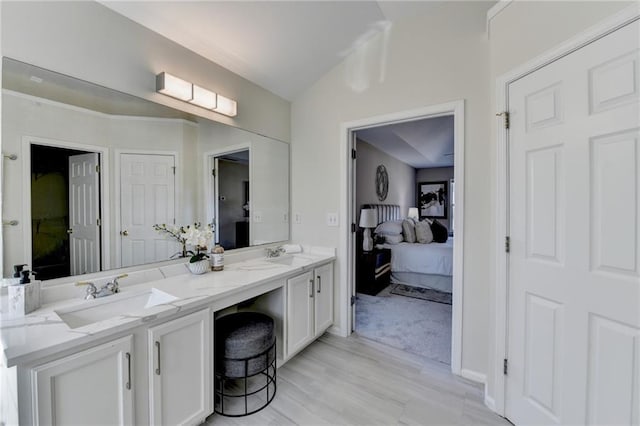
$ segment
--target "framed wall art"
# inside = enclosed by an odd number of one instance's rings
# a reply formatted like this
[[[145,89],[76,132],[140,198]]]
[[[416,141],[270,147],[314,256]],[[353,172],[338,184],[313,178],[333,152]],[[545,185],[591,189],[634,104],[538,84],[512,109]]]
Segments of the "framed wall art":
[[[435,182],[420,182],[418,185],[418,202],[420,219],[427,218],[439,218],[446,219],[448,213],[447,209],[448,203],[448,181],[437,181]]]

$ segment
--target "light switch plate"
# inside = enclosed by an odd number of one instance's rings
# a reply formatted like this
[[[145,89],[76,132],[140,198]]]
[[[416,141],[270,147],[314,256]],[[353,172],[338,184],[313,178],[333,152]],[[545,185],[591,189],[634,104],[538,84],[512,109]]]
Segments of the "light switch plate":
[[[254,223],[261,223],[263,219],[262,214],[260,211],[257,211],[253,213],[253,219]]]
[[[327,213],[327,225],[331,227],[337,227],[339,224],[338,218],[338,214],[333,212],[329,212],[331,213]]]
[[[298,212],[294,213],[294,223],[297,224],[301,224],[302,222],[302,214]]]

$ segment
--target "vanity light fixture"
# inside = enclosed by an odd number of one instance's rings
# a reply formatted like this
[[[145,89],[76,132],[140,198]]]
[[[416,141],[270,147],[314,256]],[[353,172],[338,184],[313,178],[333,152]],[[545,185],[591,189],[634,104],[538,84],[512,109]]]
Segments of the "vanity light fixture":
[[[193,85],[186,81],[165,72],[162,72],[156,76],[156,91],[165,95],[184,101],[190,101],[193,97]]]
[[[218,94],[202,87],[181,79],[165,72],[156,75],[156,91],[163,94],[201,107],[222,114],[232,117],[237,116],[237,101]]]
[[[234,118],[237,114],[237,103],[236,101],[218,94],[217,97],[217,107],[212,109],[217,112]]]
[[[215,110],[217,104],[216,93],[213,92],[194,84],[193,87],[193,98],[189,102],[196,105],[207,109],[211,109]]]

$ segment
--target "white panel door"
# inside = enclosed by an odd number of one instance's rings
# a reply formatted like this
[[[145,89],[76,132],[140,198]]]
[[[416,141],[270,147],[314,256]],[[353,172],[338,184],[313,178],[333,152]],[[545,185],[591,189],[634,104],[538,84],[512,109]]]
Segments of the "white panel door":
[[[88,153],[69,157],[69,212],[70,266],[72,276],[100,271],[101,261],[99,212],[100,206],[100,186],[98,169],[99,153]]]
[[[287,353],[289,356],[296,352],[313,339],[314,335],[314,277],[311,271],[287,280]]]
[[[213,367],[213,319],[209,308],[149,329],[149,374],[151,386],[150,407],[150,424],[155,425],[187,425],[200,424],[213,410],[212,393]]]
[[[333,324],[333,264],[327,264],[315,269],[315,288],[314,333],[317,336],[322,333]]]
[[[171,155],[121,154],[120,187],[121,228],[120,232],[121,256],[121,263],[122,267],[166,260],[181,249],[177,243],[156,232],[153,228],[153,224],[173,224],[175,220],[175,158]]]
[[[510,135],[510,229],[508,366],[506,404],[506,416],[516,424],[639,424],[640,418],[640,89],[639,23],[635,22],[509,85]]]
[[[35,400],[34,425],[133,425],[133,384],[131,380],[132,350],[132,337],[128,336],[36,367],[32,371],[32,385],[34,389]]]

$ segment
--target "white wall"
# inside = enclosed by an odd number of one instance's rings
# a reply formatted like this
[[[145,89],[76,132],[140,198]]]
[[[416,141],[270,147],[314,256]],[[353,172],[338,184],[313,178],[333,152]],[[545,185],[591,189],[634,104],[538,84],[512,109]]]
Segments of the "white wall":
[[[633,2],[627,1],[513,1],[490,21],[490,84],[492,88],[491,113],[495,111],[496,100],[494,95],[496,78],[542,54],[626,7]],[[492,217],[495,216],[495,202],[496,170],[500,165],[496,164],[496,137],[501,121],[491,115],[492,126],[490,143],[491,157],[490,176]],[[490,338],[489,343],[490,359],[502,359],[505,354],[496,354],[494,350],[495,340],[494,336],[495,320],[492,314],[490,321]],[[491,401],[494,394],[494,364],[490,364],[489,368],[487,393]],[[491,232],[489,249],[496,247],[495,234],[495,223],[490,222]],[[491,283],[495,282],[495,253],[491,254]],[[494,287],[492,284],[490,298],[490,312],[494,313],[495,303]]]
[[[434,168],[416,169],[416,183],[438,181],[449,181],[454,178],[454,167],[438,167]],[[450,228],[450,221],[452,216],[452,212],[450,206],[450,202],[452,199],[450,186],[448,186],[448,198],[447,202],[449,202],[448,209],[448,219],[438,219],[438,221],[444,224],[448,228]],[[416,191],[420,188],[416,185]]]
[[[373,39],[363,52],[387,52],[383,59],[384,71],[369,65],[381,63],[375,60],[363,61],[363,67],[353,67],[356,57],[351,57],[327,73],[292,103],[292,211],[302,213],[302,224],[292,224],[293,240],[317,245],[338,246],[346,226],[331,228],[325,225],[325,213],[346,208],[346,200],[340,199],[340,169],[346,166],[340,163],[340,153],[347,148],[341,145],[340,126],[346,122],[458,100],[466,99],[465,124],[467,164],[465,169],[466,185],[464,293],[462,368],[486,374],[488,365],[489,299],[489,247],[490,201],[486,195],[490,161],[490,134],[488,41],[485,32],[485,13],[491,4],[480,2],[447,2],[426,16],[411,17],[393,24],[386,50],[370,48]],[[345,304],[348,287],[344,273],[346,254],[339,250],[336,271],[336,323],[346,332]]]
[[[357,151],[356,186],[356,208],[358,209],[364,204],[376,204],[380,203],[400,205],[401,216],[406,217],[409,207],[414,207],[416,195],[415,168],[392,157],[364,141],[358,140],[356,147]],[[376,192],[376,168],[381,164],[385,166],[389,177],[388,195],[384,201],[379,201]]]

